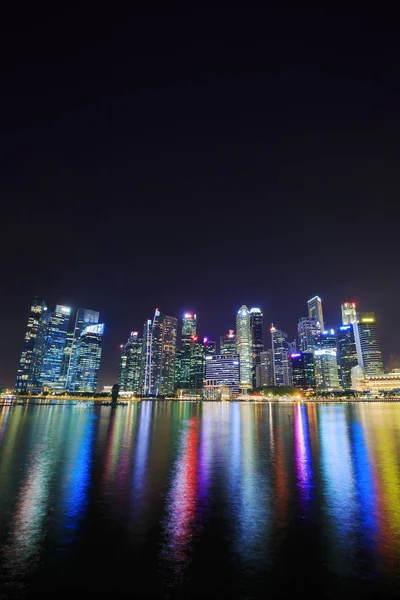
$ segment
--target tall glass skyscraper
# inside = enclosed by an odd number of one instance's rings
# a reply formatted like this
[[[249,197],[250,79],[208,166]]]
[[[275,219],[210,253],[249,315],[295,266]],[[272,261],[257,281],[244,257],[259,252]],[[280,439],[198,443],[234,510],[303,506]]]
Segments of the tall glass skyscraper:
[[[367,375],[379,374],[384,373],[381,349],[377,331],[375,313],[360,313],[357,317],[357,321],[353,324],[354,334],[358,359],[358,365],[362,367]]]
[[[337,359],[337,353],[335,348],[324,348],[314,352],[316,387],[321,390],[339,390],[341,387],[339,379]]]
[[[75,383],[77,378],[78,360],[77,348],[78,346],[81,333],[87,326],[98,324],[99,318],[99,312],[89,309],[79,308],[76,314],[74,330],[68,367],[66,389],[70,390],[74,390]]]
[[[41,380],[43,385],[43,389],[51,391],[61,390],[65,389],[65,383],[60,378],[67,333],[71,311],[71,307],[57,305],[55,309],[51,314],[48,323],[48,328],[46,337],[46,341],[41,370]]]
[[[290,354],[296,350],[294,342],[288,342],[288,337],[287,333],[277,329],[272,324],[271,329],[271,335],[274,377],[274,386],[292,386],[292,378]]]
[[[256,371],[256,376],[258,372],[259,373],[257,377],[257,387],[269,387],[274,385],[273,362],[273,358],[272,349],[268,349],[260,353],[260,364]]]
[[[239,355],[240,367],[240,387],[244,390],[249,390],[252,386],[252,368],[253,364],[252,349],[252,336],[250,322],[250,314],[247,306],[242,305],[237,314],[236,324],[237,338],[237,354]]]
[[[97,389],[97,385],[99,372],[102,349],[102,345],[104,333],[104,324],[100,324],[88,325],[81,331],[76,349],[77,359],[77,366],[76,377],[72,384],[73,391],[95,393]]]
[[[118,380],[120,391],[140,393],[141,389],[141,382],[140,378],[141,374],[142,355],[143,345],[143,340],[136,331],[132,331],[126,344],[121,346],[120,368],[119,366]]]
[[[292,368],[292,380],[293,386],[304,390],[311,389],[315,389],[316,385],[315,378],[314,353],[310,351],[302,352],[291,353],[290,357]]]
[[[308,313],[310,319],[315,319],[319,323],[322,330],[324,330],[324,323],[321,297],[316,296],[308,300]]]
[[[352,389],[351,372],[352,368],[358,365],[358,360],[353,328],[353,324],[348,324],[339,327],[337,331],[337,356],[339,367],[341,380],[344,390]]]
[[[163,316],[162,360],[160,394],[165,395],[173,395],[175,386],[176,347],[177,343],[177,337],[178,321],[175,317],[167,316]]]
[[[256,375],[257,365],[260,365],[260,353],[264,350],[263,335],[263,314],[259,308],[251,308],[250,311],[250,324],[252,336],[252,356],[253,360],[252,373],[252,386],[254,390],[256,388],[257,380]]]
[[[354,302],[350,303],[351,302],[346,302],[341,305],[342,319],[342,325],[347,325],[352,324],[356,321],[357,317],[357,314],[356,305]]]
[[[180,363],[178,369],[180,373],[179,380],[176,381],[177,387],[183,389],[190,389],[193,385],[193,376],[191,379],[191,369],[193,370],[192,365],[191,367],[193,350],[192,345],[192,339],[196,336],[197,322],[196,314],[185,313],[182,320],[181,339],[181,348],[179,353],[180,359]]]
[[[16,392],[25,392],[31,389],[34,385],[35,375],[35,371],[39,374],[40,372],[43,350],[40,346],[40,339],[43,333],[44,321],[43,317],[47,310],[45,302],[42,298],[34,297],[30,310],[27,327],[23,344],[19,367],[17,371],[16,383],[14,388]]]
[[[321,328],[318,322],[315,318],[305,317],[299,319],[297,328],[298,332],[298,339],[299,349],[301,352],[312,351],[319,349],[320,345]]]
[[[159,310],[156,308],[153,320],[145,321],[143,340],[143,360],[142,364],[143,382],[142,394],[146,395],[172,395],[175,387],[176,351],[177,325],[177,319],[169,316],[162,316]]]
[[[220,337],[220,354],[236,354],[236,336],[233,330],[229,330],[227,334]]]

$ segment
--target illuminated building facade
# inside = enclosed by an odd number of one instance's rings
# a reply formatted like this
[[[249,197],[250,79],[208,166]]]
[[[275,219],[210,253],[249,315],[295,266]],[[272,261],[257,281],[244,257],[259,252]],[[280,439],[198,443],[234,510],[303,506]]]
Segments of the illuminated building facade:
[[[357,366],[352,369],[352,389],[361,392],[377,393],[388,392],[394,392],[397,396],[400,392],[400,369],[394,369],[391,373],[386,373],[367,375],[362,367]]]
[[[177,343],[177,338],[178,322],[177,318],[169,316],[164,316],[162,320],[163,329],[162,332],[162,347],[161,370],[160,395],[170,396],[174,395],[175,383],[176,347]]]
[[[294,342],[288,342],[288,335],[281,330],[277,329],[272,325],[271,330],[272,354],[273,358],[274,386],[292,386],[292,379],[290,354],[296,351],[295,344]]]
[[[239,310],[237,314],[236,326],[237,336],[237,354],[239,355],[240,367],[240,387],[244,390],[252,389],[252,368],[253,364],[252,349],[252,335],[250,323],[250,314],[247,306],[243,305]]]
[[[204,356],[211,355],[215,355],[216,353],[216,343],[208,338],[204,336],[203,341]]]
[[[144,325],[143,344],[143,353],[141,374],[142,384],[142,391],[143,395],[173,395],[175,384],[176,354],[177,324],[177,319],[169,316],[162,316],[157,308],[154,314],[153,320],[147,320]]]
[[[16,383],[14,388],[16,392],[25,392],[31,389],[35,386],[35,373],[41,365],[42,355],[42,350],[39,348],[40,344],[40,340],[45,322],[43,318],[47,311],[47,307],[43,298],[35,297],[32,303],[29,316],[20,359],[19,367],[17,371]]]
[[[312,351],[307,351],[305,352],[301,352],[291,353],[290,357],[292,368],[292,385],[300,389],[307,390],[316,388],[315,374],[314,355]]]
[[[104,332],[104,323],[85,326],[80,333],[76,349],[76,362],[77,366],[75,379],[71,381],[71,390],[77,392],[82,392],[95,393],[97,390],[97,386],[101,357]]]
[[[99,320],[99,312],[90,309],[78,308],[76,315],[70,354],[69,355],[70,358],[67,370],[67,376],[66,389],[73,390],[77,378],[78,360],[77,349],[81,333],[87,326],[98,324]],[[66,361],[68,354],[65,358]]]
[[[353,324],[357,319],[357,314],[356,305],[354,302],[350,303],[351,302],[346,302],[341,305],[342,321],[342,325],[345,326],[351,324]]]
[[[298,334],[298,338],[299,350],[303,352],[309,351],[313,351],[319,349],[320,345],[321,327],[316,319],[307,317],[304,317],[299,320],[297,328]]]
[[[220,337],[220,354],[237,354],[236,343],[236,336],[233,330],[229,330],[227,334]]]
[[[141,368],[142,362],[143,340],[136,331],[132,331],[126,344],[121,346],[121,353],[119,370],[118,375],[118,382],[120,391],[140,393],[141,389]]]
[[[384,372],[381,349],[377,332],[375,313],[360,313],[357,317],[357,321],[353,324],[354,336],[356,345],[358,361],[358,365],[364,369],[366,375],[382,374]]]
[[[65,382],[60,379],[67,333],[71,312],[71,308],[66,306],[57,305],[54,311],[49,315],[45,346],[41,369],[41,374],[40,378],[42,383],[43,389],[51,391],[61,390],[65,389]]]
[[[319,390],[337,390],[341,389],[339,378],[337,360],[337,353],[335,348],[324,348],[326,349],[321,349],[314,352],[314,353],[316,388]]]
[[[250,323],[252,338],[252,356],[253,360],[252,369],[252,386],[254,390],[257,385],[257,378],[256,376],[257,366],[260,365],[260,353],[264,350],[263,335],[263,314],[259,308],[250,308]]]
[[[236,354],[222,354],[218,355],[208,355],[205,359],[205,385],[208,386],[212,385],[220,387],[221,386],[227,387],[231,390],[232,394],[239,394],[239,387],[240,371],[239,356]]]
[[[328,329],[330,330],[325,330],[321,332],[320,339],[320,349],[333,349],[337,350],[337,340],[336,331],[333,329]]]
[[[358,360],[353,328],[353,324],[347,324],[339,327],[337,331],[337,358],[339,367],[339,371],[342,385],[345,390],[352,389],[351,372],[352,368],[358,365]]]
[[[59,379],[60,385],[62,389],[66,389],[68,372],[72,352],[72,348],[74,336],[74,331],[67,331],[65,343],[63,351],[61,370]]]
[[[181,340],[180,359],[180,363],[178,368],[180,376],[176,383],[178,388],[189,389],[193,386],[193,362],[192,358],[193,350],[192,345],[193,337],[196,337],[197,321],[196,314],[189,313],[185,313],[182,320]]]
[[[320,326],[321,330],[324,330],[324,323],[321,297],[316,296],[308,300],[308,315],[310,319],[314,319]]]

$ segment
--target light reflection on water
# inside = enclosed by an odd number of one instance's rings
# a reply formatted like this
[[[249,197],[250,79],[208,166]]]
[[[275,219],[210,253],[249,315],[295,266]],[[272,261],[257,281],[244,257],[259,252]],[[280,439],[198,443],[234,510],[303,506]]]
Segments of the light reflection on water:
[[[72,589],[115,590],[140,596],[179,592],[201,596],[242,597],[246,589],[251,597],[262,597],[269,585],[271,598],[291,584],[290,593],[309,580],[317,589],[333,589],[332,595],[369,597],[400,592],[400,404],[304,404],[184,403],[143,401],[113,410],[107,407],[78,410],[70,406],[0,407],[0,570],[5,597],[66,586]],[[123,566],[116,578],[98,568],[106,559]]]

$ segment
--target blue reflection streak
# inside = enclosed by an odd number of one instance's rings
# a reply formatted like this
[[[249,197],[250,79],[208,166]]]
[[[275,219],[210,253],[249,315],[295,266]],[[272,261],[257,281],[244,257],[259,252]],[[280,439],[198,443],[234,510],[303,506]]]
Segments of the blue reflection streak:
[[[151,415],[151,409],[152,405],[151,401],[142,401],[140,409],[141,411],[135,451],[135,458],[133,476],[132,482],[134,494],[137,498],[142,495],[145,487],[145,480],[147,469],[147,462],[149,447]]]
[[[9,406],[4,408],[6,408],[6,409],[2,415],[1,423],[0,438],[0,442],[1,442],[5,433],[10,410],[10,408]]]
[[[95,418],[89,417],[84,424],[80,441],[73,465],[73,467],[68,476],[67,496],[65,502],[65,519],[64,526],[70,532],[64,536],[63,541],[68,543],[72,541],[73,534],[77,530],[78,526],[88,502],[88,490],[90,479],[90,473],[92,462],[92,449],[95,431]],[[76,430],[72,432],[76,436]],[[87,419],[87,414],[83,416]]]
[[[373,539],[378,531],[378,526],[376,514],[376,495],[375,482],[369,458],[367,446],[365,441],[363,428],[359,423],[354,422],[351,427],[353,446],[355,476],[355,480],[359,503],[360,511],[360,516],[362,523],[362,533],[364,540],[364,545],[373,546]]]

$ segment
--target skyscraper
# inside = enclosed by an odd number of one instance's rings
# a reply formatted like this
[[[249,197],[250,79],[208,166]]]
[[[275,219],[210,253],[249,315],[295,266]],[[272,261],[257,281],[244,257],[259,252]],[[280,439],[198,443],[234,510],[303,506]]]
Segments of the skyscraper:
[[[190,356],[189,381],[189,389],[195,390],[199,390],[203,387],[203,383],[205,371],[205,356],[203,343],[199,339],[197,335],[193,335],[190,342],[189,351]]]
[[[325,330],[321,332],[320,341],[320,347],[321,349],[325,349],[329,348],[337,350],[337,339],[336,332],[333,328],[329,330]]]
[[[308,313],[310,319],[314,319],[320,324],[321,330],[324,330],[324,322],[323,315],[321,297],[316,296],[308,300]]]
[[[143,386],[142,390],[144,395],[169,395],[173,393],[175,384],[176,354],[177,319],[169,316],[162,316],[159,310],[156,308],[153,320],[147,320],[144,327],[143,344],[142,374]]]
[[[314,352],[316,387],[321,390],[339,390],[341,387],[339,380],[337,360],[337,353],[335,348],[324,348]]]
[[[205,356],[210,355],[215,355],[216,353],[216,343],[208,338],[209,337],[203,337],[203,342],[204,354]]]
[[[162,337],[162,348],[160,394],[163,395],[173,395],[175,386],[175,373],[177,336],[178,322],[177,318],[169,316],[164,316],[162,320],[163,324]]]
[[[228,387],[234,395],[239,393],[239,381],[240,375],[239,356],[236,354],[207,355],[205,359],[205,378],[207,385],[224,386]]]
[[[252,338],[252,356],[253,360],[252,371],[252,386],[254,390],[257,384],[256,377],[256,373],[257,365],[260,365],[260,353],[264,350],[263,335],[263,314],[259,308],[251,308],[250,311],[250,323]]]
[[[233,330],[229,330],[227,334],[220,337],[220,354],[236,354],[236,336]]]
[[[139,393],[141,390],[141,379],[140,381],[142,359],[143,339],[139,337],[138,331],[132,331],[126,344],[122,345],[118,380],[120,391]]]
[[[318,321],[314,318],[307,317],[299,318],[298,327],[298,336],[299,350],[302,352],[313,351],[319,348],[320,344],[321,328]]]
[[[384,372],[383,366],[382,355],[377,331],[375,313],[359,313],[356,321],[353,325],[354,335],[356,345],[358,360],[358,365],[362,367],[367,375],[379,374]]]
[[[191,367],[192,341],[193,336],[196,336],[197,319],[196,314],[187,313],[183,315],[182,323],[181,340],[180,363],[180,379],[177,383],[179,388],[190,389],[191,387],[191,375],[190,377]]]
[[[350,303],[351,302],[346,302],[341,305],[342,319],[342,325],[347,325],[352,324],[356,321],[357,317],[356,305],[354,302]]]
[[[353,324],[347,324],[338,328],[337,333],[337,356],[341,381],[344,389],[352,389],[351,372],[352,368],[358,365],[357,351],[354,337]]]
[[[237,314],[236,326],[237,334],[237,354],[239,355],[240,367],[240,387],[244,390],[249,390],[252,386],[252,367],[253,363],[252,356],[252,337],[250,323],[250,315],[247,306],[243,305],[239,310]]]
[[[294,344],[289,342],[287,333],[277,329],[272,324],[271,329],[272,354],[273,358],[274,382],[274,386],[292,386],[292,381],[290,355],[295,349]]]
[[[84,392],[95,393],[97,389],[98,376],[99,372],[102,349],[102,344],[104,333],[104,323],[85,326],[80,333],[76,350],[77,362],[76,377],[71,383],[71,390],[78,392]]]
[[[99,312],[90,309],[78,308],[76,315],[73,336],[67,373],[66,389],[73,391],[77,376],[78,360],[77,349],[81,333],[86,326],[98,324],[99,318]],[[65,360],[67,360],[66,356]]]
[[[292,382],[293,386],[304,390],[313,389],[316,387],[315,377],[314,354],[310,350],[305,352],[301,352],[291,353],[290,357],[292,368]]]
[[[65,389],[65,381],[60,380],[62,366],[67,333],[71,311],[71,307],[57,305],[55,309],[50,315],[46,337],[46,340],[41,369],[41,381],[44,389],[53,391]]]
[[[256,372],[257,381],[256,382],[256,387],[269,387],[274,385],[273,362],[273,358],[272,349],[268,349],[260,353],[260,365],[257,367]]]
[[[42,298],[35,297],[32,302],[22,349],[19,367],[17,371],[16,383],[14,388],[16,392],[25,392],[30,389],[34,381],[34,371],[41,368],[42,352],[38,347],[38,343],[44,326],[43,316],[47,310],[46,304]]]

